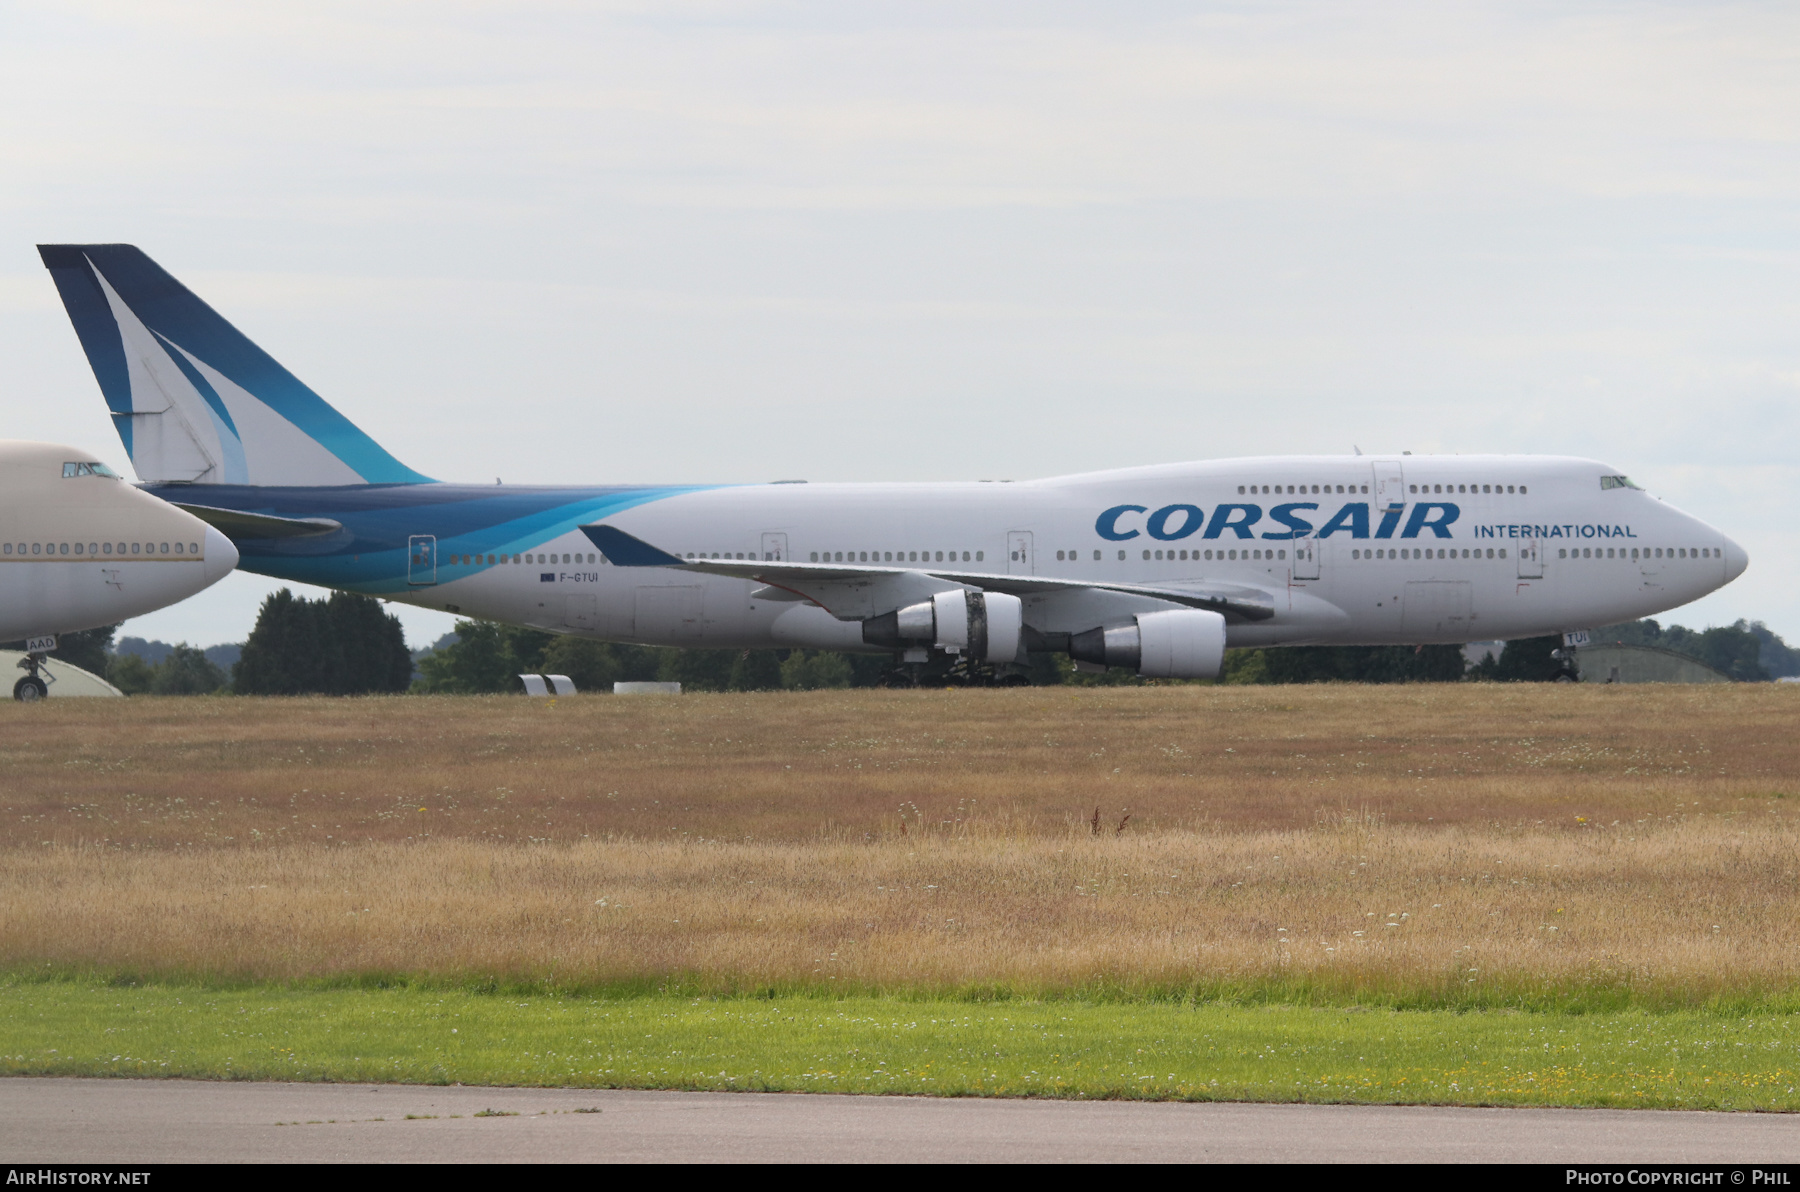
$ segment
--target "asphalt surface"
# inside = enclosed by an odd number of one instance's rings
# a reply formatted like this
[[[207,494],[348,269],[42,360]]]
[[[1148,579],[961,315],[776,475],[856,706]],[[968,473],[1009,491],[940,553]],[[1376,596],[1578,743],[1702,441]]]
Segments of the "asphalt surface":
[[[353,1161],[450,1162],[1019,1162],[1362,1162],[1713,1163],[1800,1163],[1800,1116],[1650,1111],[1049,1101],[733,1093],[705,1093],[35,1078],[0,1078],[0,1163],[301,1162]]]

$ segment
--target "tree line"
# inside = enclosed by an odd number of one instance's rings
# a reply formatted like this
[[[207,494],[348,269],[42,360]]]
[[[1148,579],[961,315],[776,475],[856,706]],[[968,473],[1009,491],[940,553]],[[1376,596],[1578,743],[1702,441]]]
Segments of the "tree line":
[[[54,657],[105,677],[126,694],[366,694],[406,692],[464,694],[518,692],[520,673],[567,674],[581,691],[610,691],[614,681],[675,681],[693,691],[762,691],[876,687],[889,682],[895,666],[889,656],[810,650],[683,649],[610,643],[488,622],[458,620],[452,641],[422,656],[416,666],[399,621],[375,599],[342,592],[314,601],[283,589],[267,597],[238,660],[227,672],[197,648],[181,643],[154,665],[135,654],[111,652],[117,626],[61,635]],[[1467,667],[1460,646],[1312,646],[1229,650],[1218,683],[1239,684],[1554,681],[1566,673],[1556,636],[1509,641],[1499,655]],[[1689,655],[1742,682],[1800,674],[1800,654],[1759,621],[1697,631],[1648,619],[1594,630],[1593,641],[1662,648]],[[1064,655],[1032,654],[1025,675],[1033,685],[1140,685],[1150,681],[1118,669],[1101,674],[1078,672]],[[919,678],[929,686],[947,681],[950,659],[935,654]]]
[[[134,653],[115,653],[112,648],[118,625],[59,635],[58,648],[49,655],[100,676],[128,695],[260,694],[265,695],[320,694],[344,695],[405,692],[413,682],[413,663],[400,622],[375,599],[342,592],[311,601],[284,588],[265,599],[254,628],[229,672],[208,658],[203,650],[184,643],[175,646],[155,664]],[[21,641],[0,648],[24,649]]]

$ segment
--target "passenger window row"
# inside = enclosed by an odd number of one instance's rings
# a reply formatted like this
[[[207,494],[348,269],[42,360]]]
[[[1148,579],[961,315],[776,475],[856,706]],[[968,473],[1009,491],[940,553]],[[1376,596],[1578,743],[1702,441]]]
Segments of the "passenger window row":
[[[8,543],[0,544],[0,557],[39,556],[121,556],[160,555],[195,556],[200,554],[199,543],[80,543]]]
[[[1435,555],[1432,548],[1402,548],[1397,550],[1389,548],[1380,548],[1372,550],[1351,550],[1351,559],[1446,559],[1495,558],[1504,559],[1508,556],[1505,548],[1487,548],[1484,556],[1482,548],[1462,548],[1459,555],[1458,548],[1435,548]]]
[[[1417,494],[1447,493],[1456,494],[1466,493],[1473,494],[1526,494],[1528,490],[1526,485],[1466,484],[1411,484],[1409,488],[1410,493]]]
[[[1558,558],[1628,558],[1632,559],[1649,558],[1722,558],[1722,551],[1718,548],[1630,548],[1628,555],[1626,548],[1583,547],[1559,549]]]
[[[1299,485],[1285,485],[1271,485],[1239,485],[1237,489],[1239,495],[1328,495],[1334,493],[1334,485],[1327,484]],[[1369,485],[1339,484],[1335,488],[1335,494],[1368,494]]]
[[[1144,560],[1164,560],[1166,555],[1167,561],[1187,560],[1199,561],[1204,553],[1205,560],[1213,560],[1216,556],[1218,560],[1273,560],[1286,558],[1287,550],[1263,549],[1228,550],[1222,549],[1215,551],[1210,549],[1203,552],[1199,550],[1166,550],[1143,550],[1142,555]]]
[[[559,561],[557,553],[498,554],[488,553],[485,557],[485,565],[504,564],[530,564],[539,565],[554,564]],[[484,555],[459,553],[449,555],[449,565],[458,566],[483,565]],[[584,561],[581,553],[562,553],[559,562],[579,564]],[[586,553],[585,563],[595,564],[599,556],[593,553]]]

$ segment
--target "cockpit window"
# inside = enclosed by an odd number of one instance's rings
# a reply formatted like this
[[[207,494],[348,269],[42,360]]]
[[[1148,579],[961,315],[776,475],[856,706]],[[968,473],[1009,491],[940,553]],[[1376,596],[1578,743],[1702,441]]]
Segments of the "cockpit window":
[[[1627,489],[1636,489],[1640,488],[1626,476],[1616,475],[1612,476],[1601,476],[1600,481],[1600,486],[1603,491],[1622,488]]]
[[[119,479],[118,475],[104,464],[92,462],[64,462],[62,474],[64,478],[69,478],[91,475]]]

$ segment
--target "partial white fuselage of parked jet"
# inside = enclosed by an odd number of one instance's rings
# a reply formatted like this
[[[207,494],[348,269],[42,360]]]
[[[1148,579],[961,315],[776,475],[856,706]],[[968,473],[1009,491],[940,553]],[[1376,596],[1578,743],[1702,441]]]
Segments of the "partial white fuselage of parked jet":
[[[229,539],[197,518],[125,482],[84,451],[56,444],[0,440],[0,641],[56,634],[113,624],[184,599],[218,581],[235,567],[239,555]]]

